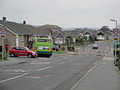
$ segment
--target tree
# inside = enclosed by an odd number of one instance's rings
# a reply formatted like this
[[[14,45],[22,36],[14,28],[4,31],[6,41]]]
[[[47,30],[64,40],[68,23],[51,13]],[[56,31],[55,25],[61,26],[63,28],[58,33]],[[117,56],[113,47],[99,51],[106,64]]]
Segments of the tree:
[[[77,37],[75,42],[76,42],[77,45],[83,45],[84,43],[84,39],[80,37]]]
[[[107,26],[101,26],[103,27],[99,30],[104,31],[110,31],[109,27]]]

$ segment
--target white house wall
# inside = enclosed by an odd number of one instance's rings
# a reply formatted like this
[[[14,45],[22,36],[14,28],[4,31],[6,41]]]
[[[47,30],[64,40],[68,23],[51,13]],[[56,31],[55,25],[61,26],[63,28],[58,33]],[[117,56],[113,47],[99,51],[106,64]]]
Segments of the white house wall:
[[[101,35],[100,35],[96,37],[98,38],[97,39],[101,40],[105,40],[105,37]]]

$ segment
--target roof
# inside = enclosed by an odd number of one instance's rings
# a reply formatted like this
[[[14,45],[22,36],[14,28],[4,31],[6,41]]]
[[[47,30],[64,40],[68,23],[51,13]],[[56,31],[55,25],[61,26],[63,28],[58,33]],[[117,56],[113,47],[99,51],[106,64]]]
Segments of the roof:
[[[80,36],[80,32],[76,30],[70,30],[70,32],[73,38],[78,38],[76,37]]]
[[[39,31],[40,30],[36,27],[31,25],[26,25],[18,23],[7,21],[0,20],[0,24],[1,24],[7,27],[8,29],[17,34],[24,35],[33,35],[38,33]]]
[[[27,35],[40,36],[49,36],[51,34],[52,36],[52,32],[53,32],[55,31],[51,29],[51,28],[43,26],[38,26],[40,27],[25,24],[13,22],[0,20],[0,24],[6,26],[8,29],[16,34],[23,35]],[[59,29],[61,29],[60,27]]]
[[[108,31],[102,31],[100,29],[98,33],[101,32],[108,36],[109,36],[113,35],[113,32],[106,30]]]
[[[93,35],[97,35],[98,31],[99,30],[89,30],[89,32]]]
[[[105,35],[102,31],[97,34],[98,35]]]

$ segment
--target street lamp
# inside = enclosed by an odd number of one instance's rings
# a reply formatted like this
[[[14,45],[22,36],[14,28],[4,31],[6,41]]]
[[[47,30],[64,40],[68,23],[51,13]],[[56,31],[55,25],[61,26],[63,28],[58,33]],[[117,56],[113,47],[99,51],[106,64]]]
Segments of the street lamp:
[[[111,19],[109,20],[112,21],[116,23],[116,29],[117,27],[117,20]]]
[[[117,54],[117,46],[116,48],[117,41],[114,40],[114,63],[116,66],[117,62],[116,64]],[[116,23],[116,31],[117,29],[117,20],[111,19],[109,20],[112,21]]]

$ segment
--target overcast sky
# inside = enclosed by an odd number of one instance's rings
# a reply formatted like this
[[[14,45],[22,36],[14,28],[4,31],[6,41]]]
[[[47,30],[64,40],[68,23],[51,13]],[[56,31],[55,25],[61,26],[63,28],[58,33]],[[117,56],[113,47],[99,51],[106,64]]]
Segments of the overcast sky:
[[[26,20],[28,24],[35,25],[54,24],[67,28],[72,27],[101,27],[104,25],[108,26],[111,28],[115,27],[115,22],[111,22],[110,19],[116,19],[119,23],[120,21],[120,0],[0,0],[0,18],[1,20],[3,16],[7,17],[8,22],[9,21],[13,21],[19,23],[20,23],[24,20]]]

